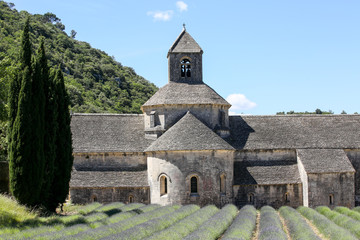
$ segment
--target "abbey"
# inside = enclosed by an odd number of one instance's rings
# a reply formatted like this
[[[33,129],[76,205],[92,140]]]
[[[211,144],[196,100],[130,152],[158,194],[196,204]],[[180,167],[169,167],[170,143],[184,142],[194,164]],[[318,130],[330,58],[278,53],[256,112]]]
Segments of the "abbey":
[[[353,207],[360,199],[360,115],[344,115],[228,116],[231,105],[204,82],[202,71],[202,58],[203,50],[184,28],[168,52],[169,79],[167,84],[151,97],[142,107],[143,114],[72,114],[72,123],[74,164],[70,186],[70,197],[73,203],[84,203],[93,201],[106,202],[113,201],[155,203],[163,205],[174,204],[198,204],[202,206],[209,204],[221,206],[227,203],[233,203],[239,206],[250,204],[260,207],[267,204],[277,208],[283,205],[296,207],[302,205],[313,207],[320,205]]]

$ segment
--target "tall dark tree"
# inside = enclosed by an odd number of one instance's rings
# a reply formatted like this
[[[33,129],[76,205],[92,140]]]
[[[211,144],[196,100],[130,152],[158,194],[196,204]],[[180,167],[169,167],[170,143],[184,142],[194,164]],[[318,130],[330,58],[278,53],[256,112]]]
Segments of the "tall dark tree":
[[[70,126],[69,99],[65,87],[63,75],[60,68],[56,70],[55,79],[55,93],[57,97],[57,124],[58,124],[55,144],[56,146],[56,150],[54,166],[54,178],[52,183],[51,192],[51,203],[53,204],[50,210],[54,210],[60,204],[64,203],[69,191],[69,185],[71,174],[72,167],[73,163],[72,148],[72,136]]]
[[[23,71],[23,76],[19,95],[18,108],[16,118],[11,130],[11,141],[9,145],[9,165],[10,189],[13,195],[20,203],[32,206],[36,205],[38,203],[40,196],[40,190],[39,186],[42,182],[41,174],[39,170],[37,162],[34,162],[32,158],[33,145],[32,112],[32,93],[31,95],[32,86],[30,70],[27,66]]]
[[[37,131],[36,138],[38,146],[37,152],[39,157],[43,157],[44,164],[43,167],[43,181],[41,187],[41,201],[39,204],[43,205],[45,208],[49,208],[49,193],[53,179],[55,152],[55,138],[57,126],[56,120],[56,116],[57,107],[55,98],[53,81],[49,75],[49,69],[47,61],[44,43],[42,38],[37,54],[33,79],[33,91],[37,98],[33,102],[34,106],[38,106],[33,110],[38,113],[36,119],[34,120]]]

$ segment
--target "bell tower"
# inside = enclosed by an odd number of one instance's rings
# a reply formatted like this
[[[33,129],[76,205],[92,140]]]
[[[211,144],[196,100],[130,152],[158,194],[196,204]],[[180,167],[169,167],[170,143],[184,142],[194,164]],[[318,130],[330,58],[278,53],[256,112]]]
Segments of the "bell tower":
[[[168,59],[169,82],[188,83],[203,83],[202,74],[202,57],[203,51],[195,40],[191,36],[187,31],[184,24],[183,30],[178,37],[169,50],[167,57]]]

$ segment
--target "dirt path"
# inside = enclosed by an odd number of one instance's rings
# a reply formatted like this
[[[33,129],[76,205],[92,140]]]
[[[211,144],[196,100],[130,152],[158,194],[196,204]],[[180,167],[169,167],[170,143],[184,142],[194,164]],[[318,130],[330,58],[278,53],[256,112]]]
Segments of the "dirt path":
[[[253,234],[252,240],[257,240],[258,238],[259,231],[260,219],[260,212],[261,211],[257,210],[256,222],[256,226],[254,231]]]
[[[327,238],[320,232],[319,231],[316,227],[316,226],[313,225],[307,218],[303,216],[303,217],[307,223],[311,228],[317,236],[318,236],[322,239],[324,240],[328,240],[328,238]]]
[[[290,234],[285,221],[281,215],[280,214],[278,210],[277,212],[279,217],[282,223],[284,232],[286,233],[287,237],[288,240],[291,240]]]

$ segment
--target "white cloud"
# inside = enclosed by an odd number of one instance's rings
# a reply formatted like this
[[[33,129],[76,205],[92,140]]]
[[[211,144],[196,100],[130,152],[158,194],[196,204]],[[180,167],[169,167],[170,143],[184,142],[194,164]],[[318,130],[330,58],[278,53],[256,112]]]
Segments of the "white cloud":
[[[152,16],[155,21],[168,21],[172,18],[173,14],[173,11],[172,10],[168,10],[166,11],[151,11],[147,12],[147,15]]]
[[[247,97],[243,94],[230,94],[226,99],[232,106],[229,110],[229,114],[232,115],[238,114],[237,111],[246,110],[252,109],[253,108],[257,106],[257,104],[253,102],[246,98]]]
[[[177,7],[180,12],[186,11],[188,10],[188,6],[185,2],[181,1],[177,1],[176,4]]]

